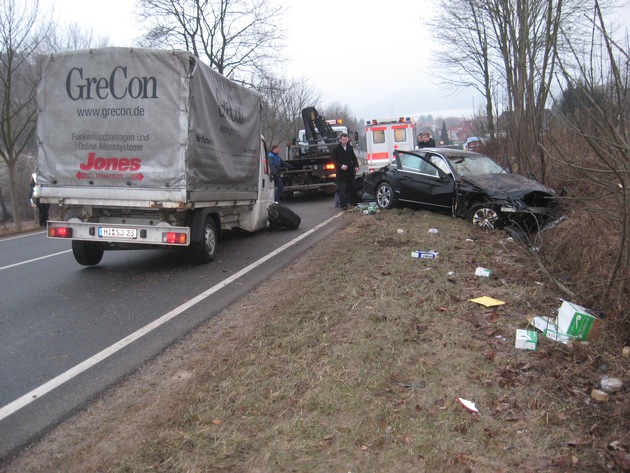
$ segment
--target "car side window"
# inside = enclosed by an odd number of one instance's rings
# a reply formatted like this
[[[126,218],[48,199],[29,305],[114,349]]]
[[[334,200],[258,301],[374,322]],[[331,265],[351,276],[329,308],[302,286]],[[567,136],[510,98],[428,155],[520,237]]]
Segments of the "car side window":
[[[449,167],[443,158],[439,156],[435,155],[431,155],[430,158],[431,163],[433,164],[447,175],[452,174],[452,173]],[[438,174],[436,169],[436,175]]]
[[[426,161],[424,160],[423,159],[420,171],[421,173],[429,175],[435,177],[439,177],[439,173],[437,169]]]
[[[409,171],[413,171],[417,172],[420,171],[420,165],[423,160],[417,156],[409,154],[403,154],[400,159],[401,165],[404,170]]]

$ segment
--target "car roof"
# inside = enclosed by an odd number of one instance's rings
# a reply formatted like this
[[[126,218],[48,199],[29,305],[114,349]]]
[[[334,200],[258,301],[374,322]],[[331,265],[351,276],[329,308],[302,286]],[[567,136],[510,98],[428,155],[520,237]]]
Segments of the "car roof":
[[[429,151],[434,152],[440,154],[449,158],[461,157],[465,157],[486,156],[482,154],[472,151],[465,150],[453,148],[426,147],[419,149],[406,151],[400,150],[400,152],[409,153],[423,153]]]

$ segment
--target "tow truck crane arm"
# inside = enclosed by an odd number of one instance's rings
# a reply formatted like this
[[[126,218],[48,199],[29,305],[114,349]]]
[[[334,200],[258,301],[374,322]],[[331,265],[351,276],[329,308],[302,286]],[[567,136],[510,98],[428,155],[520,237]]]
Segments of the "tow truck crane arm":
[[[339,141],[337,136],[331,125],[324,120],[322,116],[318,114],[317,110],[313,107],[308,107],[302,110],[302,116],[305,127],[306,138],[309,144],[317,144],[322,142],[326,144],[338,144]]]

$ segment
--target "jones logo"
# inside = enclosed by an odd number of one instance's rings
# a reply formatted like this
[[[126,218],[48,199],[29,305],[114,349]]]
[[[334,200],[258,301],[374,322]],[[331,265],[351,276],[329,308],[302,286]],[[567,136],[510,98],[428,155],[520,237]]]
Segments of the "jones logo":
[[[103,157],[96,157],[96,153],[92,152],[88,154],[88,162],[80,164],[80,169],[84,171],[94,170],[99,171],[104,170],[127,171],[138,171],[141,167],[142,158],[128,158],[124,157],[120,158],[111,157],[107,158]]]

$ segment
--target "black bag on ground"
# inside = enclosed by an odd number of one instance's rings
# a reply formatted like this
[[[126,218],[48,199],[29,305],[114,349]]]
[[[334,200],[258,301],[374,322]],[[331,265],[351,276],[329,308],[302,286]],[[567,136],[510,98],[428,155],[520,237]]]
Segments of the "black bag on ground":
[[[301,222],[301,218],[290,209],[277,203],[273,203],[268,208],[268,219],[273,226],[291,229],[297,229]]]

